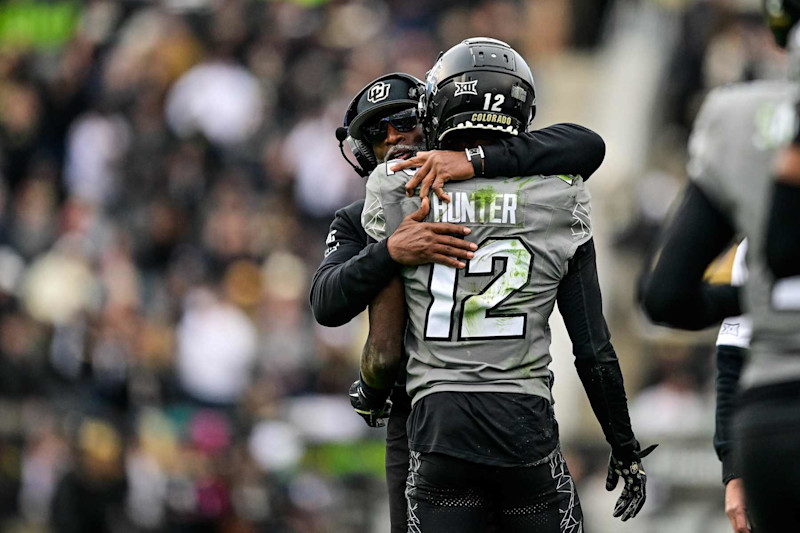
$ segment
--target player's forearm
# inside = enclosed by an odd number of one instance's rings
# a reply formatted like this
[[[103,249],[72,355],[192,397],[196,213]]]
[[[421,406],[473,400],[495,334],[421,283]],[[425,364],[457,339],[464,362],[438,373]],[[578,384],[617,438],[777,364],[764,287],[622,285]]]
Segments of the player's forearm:
[[[390,258],[385,241],[369,244],[359,252],[342,263],[333,263],[323,264],[314,276],[311,289],[311,305],[316,320],[322,325],[333,327],[347,323],[364,310],[388,283],[398,270],[398,265]]]
[[[733,451],[734,440],[732,426],[733,415],[735,410],[736,398],[739,388],[739,380],[746,356],[746,349],[736,346],[718,345],[716,355],[716,369],[715,378],[716,400],[714,446],[716,452],[722,464],[722,472],[723,482],[726,483],[731,479],[740,475]]]
[[[768,265],[775,277],[780,278],[800,275],[800,179],[792,181],[780,181],[780,177],[773,187],[772,206],[770,210],[765,251]],[[796,160],[800,165],[800,154]],[[800,175],[800,169],[793,170]],[[793,148],[799,152],[800,148]]]
[[[626,459],[632,456],[634,452],[638,450],[638,443],[634,435],[630,420],[622,373],[615,355],[613,360],[599,361],[594,361],[584,358],[576,358],[575,365],[593,411],[614,454],[617,458]]]
[[[776,166],[776,178],[773,188],[765,248],[767,263],[776,278],[780,278],[800,275],[800,131],[798,131],[793,143],[780,154]],[[800,104],[798,104],[798,115],[800,115]]]
[[[601,164],[605,155],[605,145],[603,139],[592,130],[573,124],[557,124],[547,128],[526,133],[484,147],[485,158],[484,165],[486,177],[496,177],[561,174],[579,174],[586,180]]]
[[[573,346],[576,368],[596,417],[601,426],[607,441],[618,458],[629,458],[638,446],[631,425],[622,375],[602,310],[602,299],[597,275],[594,245],[591,239],[578,249],[569,264],[568,272],[559,285],[557,301]]]
[[[726,317],[740,315],[739,288],[731,286],[712,286],[701,281],[707,265],[729,244],[735,233],[725,217],[709,201],[697,186],[690,182],[685,192],[681,205],[664,233],[663,243],[658,260],[652,272],[643,274],[641,298],[644,310],[653,322],[683,329],[696,330],[711,326]]]
[[[371,387],[375,389],[386,390],[390,389],[395,383],[400,367],[400,363],[402,359],[402,342],[399,346],[393,347],[384,345],[380,346],[369,337],[362,353],[360,368],[362,380]]]
[[[720,322],[725,317],[742,313],[739,300],[741,288],[729,285],[712,285],[702,282],[692,283],[687,279],[678,279],[667,276],[656,276],[648,290],[644,303],[644,308],[648,316],[654,323],[679,329],[694,331],[704,329]]]
[[[369,317],[370,329],[368,338],[361,357],[360,368],[362,380],[372,389],[387,390],[391,389],[401,368],[403,349],[403,341],[406,323],[405,303],[402,280],[398,276],[393,278],[371,303],[369,307]]]

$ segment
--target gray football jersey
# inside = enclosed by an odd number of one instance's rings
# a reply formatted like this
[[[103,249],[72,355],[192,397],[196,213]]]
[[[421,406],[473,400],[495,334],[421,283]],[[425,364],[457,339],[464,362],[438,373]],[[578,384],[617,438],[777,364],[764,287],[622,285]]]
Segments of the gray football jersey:
[[[744,306],[752,321],[751,359],[742,379],[745,387],[800,379],[800,306],[782,306],[780,301],[787,291],[794,292],[795,301],[800,295],[800,287],[784,289],[776,285],[766,265],[763,250],[772,179],[772,168],[777,150],[791,141],[796,126],[793,105],[797,95],[794,84],[787,81],[771,81],[739,84],[718,89],[709,94],[698,116],[689,144],[690,155],[688,169],[691,178],[720,210],[728,215],[738,231],[748,238],[747,266],[749,275],[744,287]]]
[[[428,221],[464,224],[473,230],[466,239],[479,245],[475,255],[462,270],[432,264],[403,268],[406,303],[410,314],[404,346],[409,358],[407,368],[407,388],[414,404],[428,394],[445,391],[520,393],[537,394],[551,401],[548,365],[551,361],[548,319],[554,307],[558,286],[577,247],[591,239],[590,196],[579,176],[530,176],[504,179],[474,179],[446,184],[445,189],[452,199],[448,205],[432,194]],[[362,224],[372,239],[381,240],[393,232],[405,216],[419,209],[420,197],[406,197],[404,186],[414,171],[390,172],[387,164],[381,164],[369,177]]]

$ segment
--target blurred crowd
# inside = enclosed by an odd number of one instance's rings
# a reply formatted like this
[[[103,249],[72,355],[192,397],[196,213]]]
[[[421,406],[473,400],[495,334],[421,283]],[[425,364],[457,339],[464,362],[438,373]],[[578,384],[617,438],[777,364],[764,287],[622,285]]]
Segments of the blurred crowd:
[[[382,442],[350,409],[345,392],[355,377],[365,325],[362,320],[337,330],[315,326],[307,301],[308,284],[323,254],[327,229],[335,211],[363,195],[363,183],[342,158],[333,134],[351,97],[372,78],[396,70],[422,76],[440,51],[468,36],[489,35],[531,52],[547,48],[528,25],[529,3],[509,0],[295,0],[41,1],[0,3],[0,528],[4,531],[270,531],[275,532],[370,531],[382,511],[369,495],[382,490]],[[666,138],[682,143],[704,91],[717,83],[764,74],[751,68],[764,62],[740,50],[767,50],[762,30],[728,1],[660,2],[683,15],[685,34],[674,50],[662,121]],[[603,23],[614,10],[639,1],[560,1],[567,9],[542,9],[540,25],[565,27],[560,46],[592,52],[604,42]],[[657,405],[671,391],[698,393],[711,371],[665,363],[646,402]],[[645,189],[641,215],[645,221],[618,235],[617,245],[646,247],[666,208],[648,205]],[[659,160],[656,150],[654,171],[642,185],[658,192],[671,163]]]

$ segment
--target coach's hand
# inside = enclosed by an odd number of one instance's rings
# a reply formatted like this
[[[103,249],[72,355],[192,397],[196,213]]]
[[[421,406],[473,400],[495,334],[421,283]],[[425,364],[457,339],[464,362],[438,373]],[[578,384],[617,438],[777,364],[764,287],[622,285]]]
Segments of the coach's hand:
[[[606,491],[612,491],[617,486],[619,478],[623,477],[624,485],[623,490],[617,502],[613,513],[613,517],[620,517],[623,522],[635,517],[644,505],[646,498],[646,476],[641,459],[650,454],[658,444],[651,446],[640,452],[635,452],[631,458],[620,460],[612,453],[609,460],[608,471],[606,483]]]
[[[390,256],[397,262],[406,266],[412,266],[430,263],[436,263],[457,268],[464,268],[465,264],[457,259],[471,259],[474,255],[472,251],[477,249],[477,245],[452,235],[468,235],[471,230],[467,227],[449,223],[438,223],[422,222],[428,214],[430,209],[430,200],[425,196],[419,209],[415,212],[405,217],[393,234],[388,238],[387,245]]]
[[[419,152],[413,157],[393,165],[391,170],[396,172],[408,168],[419,167],[415,174],[406,185],[406,195],[413,196],[415,188],[421,184],[420,196],[425,199],[428,195],[431,188],[439,198],[446,202],[450,202],[450,198],[443,190],[444,184],[449,181],[461,181],[474,177],[474,169],[471,162],[467,160],[463,151],[449,151],[436,150]]]
[[[725,512],[731,524],[734,533],[751,533],[747,523],[744,487],[742,478],[733,478],[726,484],[725,495]]]

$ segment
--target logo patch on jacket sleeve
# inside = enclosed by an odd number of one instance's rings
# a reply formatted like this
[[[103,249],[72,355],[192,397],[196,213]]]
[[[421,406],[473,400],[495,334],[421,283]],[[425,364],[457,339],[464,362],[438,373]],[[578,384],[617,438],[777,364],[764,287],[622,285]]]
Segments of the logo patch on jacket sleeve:
[[[336,234],[338,230],[334,229],[328,235],[326,239],[326,245],[327,247],[323,257],[328,257],[329,255],[337,250],[339,246],[339,242],[336,239]]]

